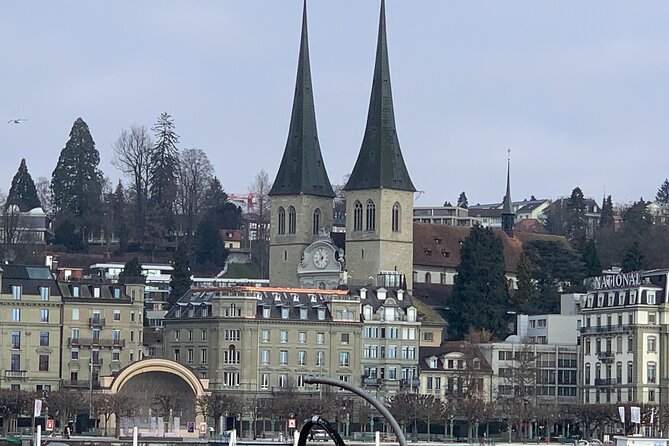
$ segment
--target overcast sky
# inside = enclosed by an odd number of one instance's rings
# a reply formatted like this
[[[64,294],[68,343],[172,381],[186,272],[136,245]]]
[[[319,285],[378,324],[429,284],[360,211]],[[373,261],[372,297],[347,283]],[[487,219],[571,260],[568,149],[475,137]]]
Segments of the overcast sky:
[[[587,195],[600,199],[605,190],[617,203],[652,197],[669,172],[669,1],[503,1],[387,0],[388,41],[398,134],[406,162],[417,189],[424,191],[415,205],[439,205],[466,190],[470,203],[499,201],[504,193],[506,150],[512,148],[512,198],[565,196],[578,184]],[[150,127],[163,110],[174,116],[182,148],[201,148],[207,153],[227,192],[244,193],[261,167],[274,178],[285,144],[293,94],[300,32],[302,0],[130,1],[0,2],[0,189],[6,192],[23,156],[33,177],[50,177],[74,120],[80,116],[88,123],[102,159],[101,169],[114,180],[121,176],[111,164],[113,143],[122,129],[138,123]],[[310,48],[318,128],[325,164],[335,185],[352,169],[363,135],[372,77],[380,0],[311,0],[308,7]],[[18,125],[5,123],[14,118],[30,119]]]

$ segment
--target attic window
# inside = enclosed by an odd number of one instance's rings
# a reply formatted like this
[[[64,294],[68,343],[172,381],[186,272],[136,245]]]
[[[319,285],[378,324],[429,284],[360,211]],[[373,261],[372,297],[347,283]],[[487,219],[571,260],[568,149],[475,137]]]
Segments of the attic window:
[[[434,242],[439,245],[442,244],[442,239],[440,238],[434,238]]]
[[[444,251],[443,249],[442,254],[444,257],[449,258],[450,256],[450,252],[449,252],[445,250]]]
[[[432,254],[432,250],[427,248],[424,251],[426,255],[431,256]]]

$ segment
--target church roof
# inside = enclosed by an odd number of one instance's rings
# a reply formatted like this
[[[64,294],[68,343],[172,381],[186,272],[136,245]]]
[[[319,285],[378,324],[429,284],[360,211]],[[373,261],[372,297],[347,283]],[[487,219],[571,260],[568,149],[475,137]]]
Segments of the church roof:
[[[507,176],[506,193],[504,197],[501,215],[515,215],[515,212],[513,210],[511,197],[510,184],[510,160],[508,160],[507,165]]]
[[[360,151],[354,168],[344,190],[353,190],[387,188],[398,190],[412,191],[416,190],[411,180],[403,158],[396,130],[390,78],[385,18],[385,1],[382,0],[381,7],[374,74],[369,108],[366,127]]]
[[[308,43],[306,5],[305,1],[303,11],[302,31],[294,98],[288,137],[283,156],[277,175],[269,194],[269,196],[302,194],[329,197],[335,197],[323,160],[318,138],[311,78]]]

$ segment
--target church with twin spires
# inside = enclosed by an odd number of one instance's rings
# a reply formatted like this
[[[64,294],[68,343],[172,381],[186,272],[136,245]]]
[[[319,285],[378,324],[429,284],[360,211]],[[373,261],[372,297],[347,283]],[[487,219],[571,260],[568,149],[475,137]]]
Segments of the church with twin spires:
[[[385,17],[385,1],[381,0],[381,6],[373,81],[366,126],[357,159],[344,190],[346,195],[346,216],[345,249],[338,249],[330,236],[333,225],[333,200],[335,196],[323,159],[318,136],[312,87],[308,42],[306,0],[304,6],[297,74],[289,132],[281,163],[269,194],[271,199],[270,238],[270,285],[281,287],[334,289],[342,285],[400,287],[412,290],[413,248],[413,197],[415,190],[403,158],[396,130],[391,87]]]

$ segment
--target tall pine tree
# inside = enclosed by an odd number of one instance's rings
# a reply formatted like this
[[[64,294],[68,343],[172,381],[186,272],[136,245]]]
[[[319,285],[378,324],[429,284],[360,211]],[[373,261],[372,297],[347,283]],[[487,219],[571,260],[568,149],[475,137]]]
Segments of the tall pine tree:
[[[517,289],[512,293],[511,300],[514,311],[520,314],[527,314],[531,306],[537,297],[537,292],[532,275],[532,266],[528,257],[523,253],[521,253],[516,269]]]
[[[585,267],[586,274],[588,277],[592,277],[601,275],[602,271],[602,267],[595,242],[592,238],[591,240],[586,241],[582,248],[581,253],[581,259]]]
[[[613,207],[612,202],[611,195],[609,195],[603,199],[600,216],[599,224],[600,228],[608,228],[612,229],[614,225],[613,212]]]
[[[584,195],[582,191],[579,187],[573,189],[570,197],[567,201],[567,230],[569,239],[575,246],[580,247],[585,242],[586,236],[586,221],[585,217],[586,209],[586,205]]]
[[[152,129],[156,140],[151,159],[151,168],[149,184],[150,199],[149,203],[153,220],[159,213],[159,218],[165,230],[171,230],[174,226],[174,207],[177,191],[177,182],[176,171],[178,163],[178,147],[179,137],[175,131],[174,119],[168,113],[163,112]]]
[[[100,226],[101,203],[103,179],[102,174],[98,167],[100,160],[99,152],[95,149],[95,145],[87,124],[79,117],[73,125],[65,148],[61,151],[57,165],[53,172],[51,184],[53,203],[57,217],[70,216],[80,230],[90,230]],[[81,237],[85,239],[85,233]]]
[[[41,206],[40,199],[39,201],[35,184],[28,170],[25,159],[22,159],[17,172],[13,178],[6,202],[6,206],[14,205],[18,207],[21,212],[26,212],[30,210]]]
[[[176,249],[172,263],[173,270],[170,283],[170,291],[168,301],[170,307],[176,303],[190,288],[192,284],[191,276],[191,272],[185,246],[181,243]]]
[[[476,225],[471,230],[468,236],[463,242],[461,248],[461,262],[457,269],[458,274],[454,286],[449,321],[449,334],[455,338],[461,339],[471,330],[487,330],[499,336],[506,336],[506,312],[509,299],[508,283],[505,274],[505,267],[502,241],[490,228],[486,228]]]
[[[665,205],[669,205],[669,179],[665,179],[664,181],[658,190],[657,194],[656,195],[656,200],[657,202]]]
[[[647,263],[643,252],[640,247],[638,242],[634,241],[628,246],[623,255],[622,262],[622,268],[623,272],[630,272],[643,270],[647,268]]]
[[[458,198],[457,205],[459,207],[466,208],[464,209],[468,208],[468,200],[464,191],[462,192],[461,192]]]

